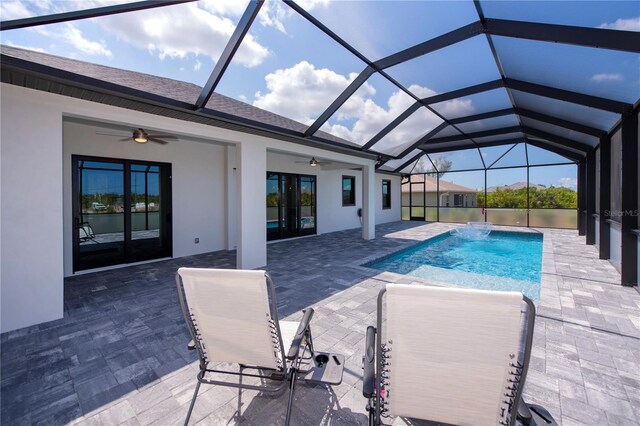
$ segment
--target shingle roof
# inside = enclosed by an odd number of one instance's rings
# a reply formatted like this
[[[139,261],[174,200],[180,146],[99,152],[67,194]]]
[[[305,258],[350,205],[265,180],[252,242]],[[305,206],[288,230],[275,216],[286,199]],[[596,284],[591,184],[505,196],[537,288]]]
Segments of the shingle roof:
[[[190,83],[143,73],[66,58],[45,53],[18,48],[4,45],[0,45],[0,54],[9,56],[114,84],[190,104],[195,103],[202,89],[197,85]],[[244,118],[295,132],[303,133],[309,127],[298,122],[226,96],[214,92],[205,108]],[[356,144],[321,131],[316,133],[318,137],[352,147],[361,147]]]

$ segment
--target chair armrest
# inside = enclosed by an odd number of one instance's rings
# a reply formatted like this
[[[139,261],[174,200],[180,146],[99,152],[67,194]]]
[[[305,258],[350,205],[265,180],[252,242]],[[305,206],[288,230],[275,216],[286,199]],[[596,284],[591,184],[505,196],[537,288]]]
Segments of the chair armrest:
[[[364,370],[363,375],[363,395],[367,398],[371,398],[374,392],[375,374],[375,351],[376,327],[369,326],[366,331],[365,350],[363,358],[363,366]]]
[[[309,328],[310,322],[313,316],[314,312],[313,308],[309,308],[304,310],[304,314],[301,320],[288,352],[287,359],[292,360],[297,358],[301,344],[306,332]]]
[[[528,404],[521,398],[518,406],[517,419],[520,425],[531,426],[558,426],[558,424],[548,410],[539,405],[533,404]]]
[[[518,403],[517,412],[517,418],[525,424],[529,424],[532,418],[532,415],[527,404],[525,402],[522,397],[521,397]]]
[[[194,340],[190,340],[187,346],[187,349],[190,351],[195,350],[196,348]]]

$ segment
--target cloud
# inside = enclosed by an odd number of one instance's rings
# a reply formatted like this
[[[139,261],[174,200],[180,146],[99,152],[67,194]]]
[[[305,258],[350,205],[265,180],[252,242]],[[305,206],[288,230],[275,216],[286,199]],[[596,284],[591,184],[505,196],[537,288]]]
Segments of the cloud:
[[[121,40],[138,48],[148,50],[150,54],[157,56],[161,59],[168,58],[184,58],[190,55],[204,55],[210,57],[213,61],[217,61],[236,27],[231,19],[221,16],[217,16],[193,3],[179,6],[165,7],[102,18],[98,22],[108,31],[114,34]],[[269,52],[254,39],[251,34],[247,34],[244,39],[234,58],[234,62],[250,67],[258,66],[267,56]]]
[[[330,102],[340,94],[357,75],[353,73],[346,77],[326,68],[318,69],[308,62],[302,61],[290,68],[277,70],[265,77],[268,93],[256,92],[253,104],[255,106],[310,125],[316,117],[328,106]]]
[[[272,27],[283,33],[287,33],[284,22],[296,13],[294,10],[280,2],[270,1],[266,1],[262,6],[257,18],[259,23],[263,26],[268,27]],[[325,7],[329,5],[330,0],[303,0],[296,3],[306,11],[310,11],[318,7]]]
[[[266,76],[267,92],[256,92],[253,105],[301,122],[310,125],[348,85],[358,75],[354,73],[345,76],[325,68],[317,68],[309,62],[303,61],[290,68],[278,70]],[[393,120],[415,103],[414,99],[399,89],[392,93],[384,104],[378,105],[372,98],[376,93],[375,87],[366,82],[340,107],[330,122],[325,122],[321,129],[334,135],[362,145],[368,141]],[[395,154],[440,124],[442,120],[425,108],[420,108],[372,148],[387,153]],[[442,103],[439,107],[441,111],[458,116],[469,114],[474,110],[471,100],[453,100]],[[412,84],[408,89],[419,97],[428,97],[437,94],[432,89]]]
[[[576,190],[577,186],[577,178],[563,177],[559,179],[559,186],[568,188]]]
[[[592,76],[590,80],[597,82],[619,81],[621,81],[624,79],[622,74],[618,73],[599,73]]]
[[[178,6],[164,7],[101,18],[97,21],[107,30],[120,39],[140,49],[146,49],[149,53],[162,59],[167,58],[184,58],[191,54],[196,56],[203,55],[210,57],[213,61],[217,61],[231,35],[235,29],[235,23],[227,17],[214,15],[210,11],[200,8],[195,2]],[[268,50],[257,42],[251,34],[247,34],[244,39],[234,58],[234,62],[250,67],[258,66],[268,55]],[[229,5],[228,11],[234,10]]]
[[[27,6],[20,1],[15,1],[5,0],[0,3],[0,17],[3,21],[23,18],[33,16],[33,14],[27,7]]]
[[[636,32],[640,31],[640,16],[635,18],[623,19],[619,19],[614,22],[610,23],[604,23],[599,26],[599,28],[619,30],[630,31],[636,31]]]
[[[68,24],[61,33],[61,37],[68,42],[78,50],[83,53],[94,56],[104,56],[110,58],[113,56],[112,52],[106,47],[106,43],[103,41],[91,41],[84,37],[79,29],[72,24]]]
[[[201,61],[200,61],[196,59],[194,66],[194,71],[198,71],[200,70],[202,65]]]
[[[86,55],[95,56],[104,56],[108,58],[113,58],[113,53],[108,49],[105,41],[94,41],[87,39],[76,25],[71,23],[67,23],[61,27],[57,27],[55,31],[49,30],[46,26],[34,28],[39,34],[52,40],[57,40],[62,41],[70,45],[78,51]],[[75,56],[72,52],[70,56]]]
[[[29,50],[38,52],[45,53],[45,50],[41,48],[29,46],[22,45],[16,44],[9,40],[6,40],[6,45],[17,48]]]
[[[236,0],[202,0],[199,2],[203,8],[215,15],[231,17],[237,17],[241,16],[244,12],[246,8],[245,2]]]
[[[353,103],[351,108],[342,107],[338,112],[346,117],[337,116],[338,123],[331,125],[326,122],[322,129],[342,138],[361,144],[368,142],[375,135],[414,103],[414,99],[399,90],[392,94],[387,102],[386,108],[377,105],[373,100],[365,98],[366,94],[356,92],[358,96],[354,96],[348,101]],[[374,145],[372,149],[394,155],[400,152],[411,143],[415,142],[442,122],[440,118],[425,108],[420,108]],[[474,109],[471,100],[453,100],[441,103],[438,110],[444,115],[460,116],[472,113]],[[430,88],[413,85],[408,88],[412,93],[422,98],[433,96],[437,93]],[[350,118],[356,120],[351,128],[339,123],[340,119],[345,120]],[[370,94],[375,94],[375,89],[371,88]]]
[[[206,55],[216,62],[235,28],[235,22],[245,9],[245,3],[235,0],[204,0],[200,2],[157,8],[91,19],[83,21],[83,25],[93,23],[101,26],[120,40],[160,58],[184,58],[188,55]],[[0,3],[2,19],[14,19],[20,17],[64,12],[77,8],[77,2],[41,0],[34,1],[6,0]],[[259,65],[269,54],[268,49],[257,42],[250,33],[244,39],[234,58],[234,62],[249,67]],[[87,40],[79,31],[80,25],[65,30],[62,36],[77,49],[87,54],[108,56],[112,53],[106,48],[105,43]],[[113,0],[83,0],[83,8],[92,8],[113,4]],[[44,26],[38,29],[54,34]]]

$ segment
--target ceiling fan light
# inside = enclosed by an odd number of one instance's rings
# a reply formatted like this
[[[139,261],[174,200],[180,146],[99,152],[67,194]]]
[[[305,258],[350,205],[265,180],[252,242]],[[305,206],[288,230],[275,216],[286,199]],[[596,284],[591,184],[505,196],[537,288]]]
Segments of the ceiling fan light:
[[[311,167],[315,167],[317,166],[317,162],[315,158],[313,156],[309,163]]]
[[[135,142],[140,143],[145,143],[148,141],[146,133],[141,129],[136,129],[133,134],[133,138]]]

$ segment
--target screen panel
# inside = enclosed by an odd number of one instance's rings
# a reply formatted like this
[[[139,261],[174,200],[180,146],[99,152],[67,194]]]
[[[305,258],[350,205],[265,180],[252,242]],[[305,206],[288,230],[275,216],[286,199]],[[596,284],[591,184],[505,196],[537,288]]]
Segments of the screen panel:
[[[637,20],[638,12],[638,5],[632,1],[554,1],[545,2],[543,8],[539,2],[531,1],[484,1],[480,2],[484,13],[487,18],[492,18],[533,22],[599,28],[633,31],[640,31],[640,25]]]
[[[476,121],[458,124],[457,127],[465,133],[469,133],[489,130],[516,126],[520,125],[517,118],[514,114],[490,118]]]
[[[355,143],[361,146],[366,143],[386,126],[415,103],[414,99],[378,73],[374,73],[329,119],[320,129],[336,136]]]
[[[506,77],[557,88],[630,103],[637,101],[640,96],[640,80],[638,76],[638,66],[640,55],[635,53],[593,48],[580,46],[536,41],[497,36],[492,37]]]
[[[249,1],[243,0],[224,8],[205,2],[180,4],[93,18],[13,30],[3,31],[0,36],[2,44],[86,62],[191,83],[195,85],[178,85],[174,83],[154,86],[147,83],[139,76],[111,72],[105,77],[105,70],[74,62],[62,64],[54,59],[51,66],[67,69],[72,72],[110,82],[187,102],[194,103],[200,93],[199,87],[205,84],[234,30]],[[84,1],[31,1],[19,3],[28,14],[40,15],[88,8],[99,3]],[[237,60],[245,66],[264,60],[268,53],[268,48],[249,35],[247,39],[247,47],[241,47],[237,53]],[[3,19],[9,19],[5,12],[8,4],[3,2]],[[107,2],[108,5],[125,2]]]
[[[285,4],[278,2],[266,2],[237,52],[252,51],[252,46],[258,39],[264,50],[257,51],[252,60],[244,63],[240,62],[241,56],[236,55],[216,88],[216,92],[307,125],[312,124],[325,109],[334,101],[365,67],[364,63],[300,15],[294,12]]]
[[[571,160],[553,152],[546,150],[530,144],[526,144],[527,149],[528,161],[530,165],[553,164],[573,162]]]
[[[489,81],[499,79],[500,75],[496,66],[487,39],[483,34],[454,44],[441,49],[391,67],[385,70],[391,75],[420,98],[425,98],[440,93],[446,92]]]
[[[514,99],[516,106],[522,108],[552,116],[569,121],[594,127],[602,130],[607,131],[616,123],[619,118],[618,114],[592,108],[576,104],[531,94],[514,90],[511,93]]]
[[[461,170],[466,170],[483,169],[484,167],[482,160],[479,153],[478,149],[472,148],[473,149],[468,149],[436,153],[431,153],[427,154],[439,172],[443,172]]]
[[[512,167],[523,166],[527,166],[527,161],[524,142],[517,144],[491,166],[491,168]]]
[[[446,118],[449,119],[458,118],[481,113],[499,110],[513,107],[505,89],[500,88],[476,94],[434,104],[431,107]]]
[[[478,15],[471,1],[454,2],[440,1],[337,1],[330,4],[321,2],[300,2],[304,8],[369,59],[374,61],[451,31],[478,20]]]

